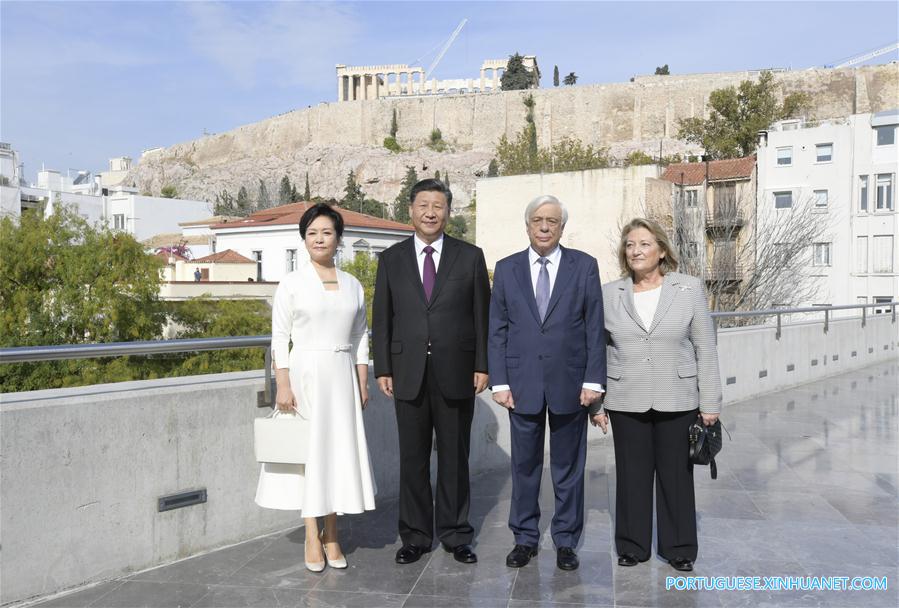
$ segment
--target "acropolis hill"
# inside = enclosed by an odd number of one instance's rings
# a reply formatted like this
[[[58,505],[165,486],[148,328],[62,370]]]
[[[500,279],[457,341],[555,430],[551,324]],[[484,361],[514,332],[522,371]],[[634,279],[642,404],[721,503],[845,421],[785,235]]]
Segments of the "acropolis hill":
[[[526,110],[521,99],[531,92],[536,100],[535,118],[541,147],[568,137],[608,149],[618,158],[637,148],[657,157],[661,143],[663,155],[689,151],[683,142],[675,140],[678,119],[705,114],[708,97],[713,90],[758,77],[758,71],[662,76],[636,76],[631,82],[464,95],[396,97],[374,100],[324,103],[202,138],[145,153],[129,177],[143,191],[158,193],[162,185],[173,184],[181,197],[213,199],[215,193],[227,188],[234,196],[242,184],[254,199],[261,178],[273,196],[277,196],[278,183],[285,173],[301,192],[308,171],[313,195],[341,198],[348,171],[354,170],[367,196],[386,202],[394,201],[407,166],[414,165],[420,176],[449,173],[451,185],[461,207],[468,204],[477,177],[485,175],[497,141],[504,134],[512,138],[523,128]],[[782,95],[798,90],[810,93],[813,105],[809,115],[822,119],[899,107],[899,63],[888,64],[838,69],[812,69],[774,73]],[[393,154],[381,145],[388,135],[394,108],[398,117],[398,141],[405,151]],[[440,153],[425,147],[433,128],[439,128],[452,150]]]

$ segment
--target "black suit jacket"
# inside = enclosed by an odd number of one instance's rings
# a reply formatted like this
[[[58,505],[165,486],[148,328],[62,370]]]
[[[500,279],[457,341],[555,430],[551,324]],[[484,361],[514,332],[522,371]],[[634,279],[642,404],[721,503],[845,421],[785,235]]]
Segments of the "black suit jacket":
[[[487,341],[490,289],[486,266],[482,250],[475,246],[445,235],[434,289],[430,303],[426,301],[417,263],[413,236],[387,249],[380,255],[373,304],[372,333],[375,377],[392,375],[394,394],[397,399],[412,400],[418,395],[423,382],[429,341],[431,345],[431,360],[441,394],[450,400],[474,397],[473,372],[487,372]]]

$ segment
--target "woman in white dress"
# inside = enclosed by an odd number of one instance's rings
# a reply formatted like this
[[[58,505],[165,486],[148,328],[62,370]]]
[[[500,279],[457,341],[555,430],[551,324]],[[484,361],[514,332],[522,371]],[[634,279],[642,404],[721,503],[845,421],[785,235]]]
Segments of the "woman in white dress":
[[[346,568],[346,562],[338,542],[337,514],[358,513],[374,509],[375,487],[365,435],[362,412],[368,400],[368,342],[365,304],[362,286],[354,277],[335,268],[334,258],[343,229],[342,216],[328,205],[319,204],[307,209],[298,226],[311,259],[286,276],[279,285],[274,296],[272,318],[272,351],[277,384],[276,405],[280,411],[294,411],[310,421],[308,460],[305,465],[263,464],[255,501],[264,508],[301,511],[306,531],[305,560],[307,569],[317,572],[324,570],[326,560],[333,568]],[[324,517],[324,528],[319,532],[317,517]]]

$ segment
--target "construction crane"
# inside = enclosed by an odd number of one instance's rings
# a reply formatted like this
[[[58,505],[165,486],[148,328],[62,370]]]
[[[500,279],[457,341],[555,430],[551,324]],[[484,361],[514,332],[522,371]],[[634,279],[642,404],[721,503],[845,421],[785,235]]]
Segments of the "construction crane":
[[[889,45],[863,54],[849,59],[833,66],[833,68],[840,68],[849,67],[890,52],[899,49],[899,42],[895,42]]]
[[[450,47],[456,39],[468,20],[467,18],[464,18],[453,32],[427,70],[424,79],[426,81],[442,59]]]

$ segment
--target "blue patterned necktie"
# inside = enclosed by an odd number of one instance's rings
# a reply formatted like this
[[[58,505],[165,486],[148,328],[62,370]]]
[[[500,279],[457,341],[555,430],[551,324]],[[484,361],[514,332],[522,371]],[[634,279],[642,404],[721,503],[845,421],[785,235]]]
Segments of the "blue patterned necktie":
[[[538,262],[541,266],[538,276],[536,287],[536,301],[539,315],[542,322],[545,318],[550,297],[550,284],[547,266],[549,260],[545,257],[539,257]]]

